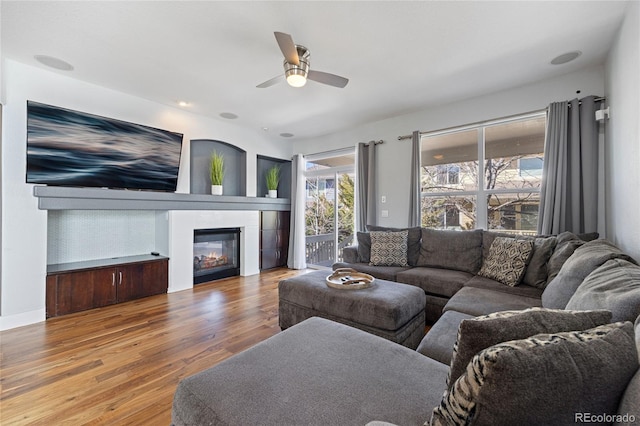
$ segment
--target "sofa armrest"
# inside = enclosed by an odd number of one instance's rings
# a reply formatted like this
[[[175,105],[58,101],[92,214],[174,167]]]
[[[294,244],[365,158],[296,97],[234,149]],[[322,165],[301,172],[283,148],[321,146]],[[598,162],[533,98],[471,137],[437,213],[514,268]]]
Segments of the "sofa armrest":
[[[358,246],[356,245],[352,246],[348,246],[343,249],[343,262],[348,263],[357,263],[358,261],[358,250],[357,252]]]

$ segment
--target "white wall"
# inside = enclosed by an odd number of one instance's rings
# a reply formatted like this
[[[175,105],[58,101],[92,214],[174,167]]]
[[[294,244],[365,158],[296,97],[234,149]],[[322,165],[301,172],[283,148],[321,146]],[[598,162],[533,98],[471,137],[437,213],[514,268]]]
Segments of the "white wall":
[[[410,135],[414,130],[429,131],[522,113],[544,109],[552,102],[593,95],[604,95],[604,67],[594,66],[586,69],[509,90],[404,115],[367,124],[345,131],[309,140],[297,142],[294,146],[294,151],[306,154],[352,146],[360,142],[383,139],[385,143],[378,146],[377,166],[378,208],[378,224],[385,226],[407,226],[408,218],[411,144],[410,140],[398,141],[397,136]],[[389,210],[389,218],[381,218],[380,210]],[[384,195],[387,199],[387,204],[381,204],[379,198]]]
[[[44,320],[46,266],[47,260],[47,212],[37,209],[37,199],[32,195],[33,185],[25,184],[26,166],[26,100],[32,100],[183,133],[184,140],[178,188],[178,192],[189,192],[189,139],[218,139],[235,145],[247,151],[247,195],[251,196],[256,194],[256,154],[289,159],[293,145],[288,141],[269,141],[260,129],[253,131],[225,121],[207,118],[179,109],[159,104],[9,60],[3,60],[2,84],[3,89],[2,164],[2,252],[0,329],[8,328]]]
[[[605,92],[612,116],[606,125],[606,160],[605,164],[607,205],[606,213],[608,238],[618,245],[640,262],[640,76],[640,2],[634,1],[628,4],[625,19],[610,51],[606,64]]]

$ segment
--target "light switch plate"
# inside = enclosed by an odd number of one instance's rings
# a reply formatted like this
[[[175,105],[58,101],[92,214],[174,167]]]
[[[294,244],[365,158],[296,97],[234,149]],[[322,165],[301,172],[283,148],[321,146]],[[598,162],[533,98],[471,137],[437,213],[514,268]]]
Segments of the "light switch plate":
[[[387,210],[382,210],[381,213],[381,217],[385,218],[389,217],[389,211]]]

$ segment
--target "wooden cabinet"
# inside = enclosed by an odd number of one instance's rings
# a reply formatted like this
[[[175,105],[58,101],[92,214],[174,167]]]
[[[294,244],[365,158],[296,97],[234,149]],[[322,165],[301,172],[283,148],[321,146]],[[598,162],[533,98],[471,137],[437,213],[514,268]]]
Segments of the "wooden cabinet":
[[[261,211],[260,236],[260,269],[269,269],[277,267],[286,266],[288,254],[290,211]]]
[[[54,265],[49,265],[46,283],[46,314],[48,318],[100,307],[167,292],[168,286],[168,258],[144,255],[101,260]]]

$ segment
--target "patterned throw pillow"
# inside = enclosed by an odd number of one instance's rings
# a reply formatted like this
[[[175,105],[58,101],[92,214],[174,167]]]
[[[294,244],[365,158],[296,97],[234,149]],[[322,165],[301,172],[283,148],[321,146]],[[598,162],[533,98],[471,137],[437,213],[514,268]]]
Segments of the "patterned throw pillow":
[[[408,266],[407,257],[407,245],[408,231],[394,232],[370,231],[371,242],[370,265],[375,266]]]
[[[616,416],[618,404],[628,384],[638,367],[638,359],[635,346],[633,326],[630,322],[620,322],[601,326],[589,330],[552,334],[540,334],[527,339],[505,342],[483,350],[472,359],[463,375],[454,384],[452,389],[445,391],[440,405],[434,409],[428,425],[461,425],[465,424],[484,425],[513,424],[572,424],[576,422],[576,414],[587,413]]]
[[[483,263],[478,275],[495,280],[509,286],[515,286],[519,284],[524,274],[533,250],[534,241],[530,240],[521,240],[513,238],[496,237],[491,245],[489,254]]]
[[[511,311],[503,311],[464,320],[459,324],[456,342],[454,346],[447,381],[447,387],[450,388],[461,375],[463,375],[469,363],[477,353],[491,346],[508,341],[528,338],[534,335],[586,330],[611,322],[612,314],[609,310],[582,310],[578,311],[547,309],[535,307],[530,309]]]

